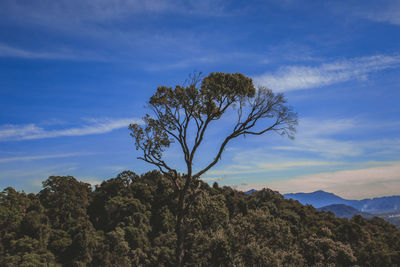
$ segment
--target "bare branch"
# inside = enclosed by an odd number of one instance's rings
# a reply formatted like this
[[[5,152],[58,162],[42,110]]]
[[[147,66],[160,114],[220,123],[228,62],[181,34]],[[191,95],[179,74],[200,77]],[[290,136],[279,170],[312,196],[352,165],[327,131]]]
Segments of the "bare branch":
[[[243,113],[242,106],[239,107],[238,116],[239,117],[236,124],[233,129],[232,133],[224,139],[213,161],[210,163],[203,169],[192,176],[197,178],[206,172],[211,168],[219,161],[224,150],[229,141],[242,135],[250,134],[251,135],[261,135],[269,131],[279,131],[280,134],[286,134],[290,137],[292,137],[292,133],[294,129],[293,125],[297,125],[297,115],[281,105],[286,102],[281,94],[275,95],[269,90],[260,88],[258,94],[253,103],[251,103],[251,109],[245,121],[241,123],[241,117]],[[270,118],[272,117],[276,117],[275,123],[261,130],[255,131],[248,130],[253,128],[260,119],[266,118]]]

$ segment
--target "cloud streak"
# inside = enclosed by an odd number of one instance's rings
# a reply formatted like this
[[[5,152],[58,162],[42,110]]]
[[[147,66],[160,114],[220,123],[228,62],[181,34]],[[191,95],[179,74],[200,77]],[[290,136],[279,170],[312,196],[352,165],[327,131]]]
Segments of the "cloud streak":
[[[8,45],[0,43],[0,57],[8,57],[30,59],[34,59],[57,60],[82,60],[101,61],[106,59],[102,56],[89,51],[83,51],[75,52],[71,50],[67,49],[60,49],[57,51],[37,51],[19,48],[20,47],[15,47]]]
[[[344,60],[327,63],[322,64],[318,66],[286,66],[282,67],[277,71],[273,73],[267,73],[254,77],[255,83],[266,86],[277,91],[291,91],[321,87],[356,79],[366,79],[371,73],[386,69],[400,67],[400,55],[394,55],[390,56],[386,55],[374,55],[376,56],[363,57]]]
[[[39,160],[48,159],[61,158],[79,156],[90,155],[93,153],[67,153],[63,154],[46,155],[34,156],[24,156],[16,157],[0,158],[0,163],[5,163],[17,161],[28,161]]]
[[[87,124],[79,127],[63,129],[52,130],[48,130],[38,126],[36,124],[16,125],[6,125],[0,126],[0,141],[11,141],[28,140],[50,138],[62,137],[69,136],[81,136],[97,134],[102,134],[110,132],[117,129],[123,128],[127,128],[130,123],[142,123],[138,120],[133,118],[124,118],[120,119],[101,119],[89,120]]]
[[[3,44],[0,43],[0,57],[14,57],[32,59],[72,59],[71,55],[62,54],[62,53],[40,52],[36,52],[22,49],[10,46]]]

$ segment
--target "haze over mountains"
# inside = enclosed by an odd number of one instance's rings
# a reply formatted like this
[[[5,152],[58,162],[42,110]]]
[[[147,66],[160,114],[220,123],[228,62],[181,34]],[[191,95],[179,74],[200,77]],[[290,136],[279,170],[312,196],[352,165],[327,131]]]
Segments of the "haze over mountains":
[[[400,211],[400,196],[393,196],[373,198],[372,199],[352,200],[344,199],[334,194],[320,190],[310,193],[296,193],[284,194],[284,198],[297,200],[304,205],[309,204],[313,205],[316,208],[322,208],[322,207],[334,204],[343,204],[364,212],[377,212],[396,211]]]
[[[344,199],[332,193],[331,193],[320,190],[310,193],[293,193],[284,195],[285,198],[297,200],[304,205],[309,204],[320,210],[329,211],[333,212],[338,217],[348,218],[349,219],[355,215],[360,215],[366,218],[371,218],[374,216],[378,216],[399,227],[400,227],[400,196],[392,196],[358,200],[352,200]]]
[[[372,198],[357,200],[351,200],[342,198],[332,193],[321,190],[309,193],[295,193],[283,194],[284,198],[296,200],[305,205],[309,204],[322,211],[329,211],[334,213],[338,217],[351,219],[355,215],[359,215],[369,219],[375,216],[382,218],[391,223],[399,227],[400,227],[400,196],[392,196]],[[251,189],[245,193],[250,194],[258,190]]]
[[[333,204],[331,205],[325,206],[317,209],[321,211],[333,212],[337,217],[350,219],[355,215],[360,215],[364,217],[369,219],[375,216],[371,214],[366,212],[363,212],[350,206],[343,204]]]

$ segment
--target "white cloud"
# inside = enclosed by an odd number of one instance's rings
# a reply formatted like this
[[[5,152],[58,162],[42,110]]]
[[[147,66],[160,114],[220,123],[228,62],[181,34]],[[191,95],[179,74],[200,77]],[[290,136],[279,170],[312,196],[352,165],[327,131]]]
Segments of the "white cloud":
[[[390,56],[384,55],[374,55],[376,56],[363,57],[338,61],[322,64],[318,66],[288,66],[282,67],[275,73],[268,73],[255,77],[254,78],[255,83],[263,85],[277,91],[290,91],[320,87],[355,79],[364,79],[371,73],[390,68],[398,68],[400,65],[400,55],[394,55]]]
[[[385,22],[396,25],[400,25],[400,2],[397,0],[388,0],[380,2],[379,6],[374,5],[373,7],[371,6],[361,7],[357,13],[361,17],[366,18],[373,21],[381,22]]]
[[[132,118],[112,119],[102,119],[88,120],[89,124],[84,125],[79,127],[63,129],[51,130],[47,130],[34,124],[20,125],[4,125],[0,126],[0,141],[17,140],[27,140],[59,137],[66,136],[80,136],[96,134],[101,134],[110,132],[117,129],[123,128],[127,128],[130,123],[141,123],[136,119]]]
[[[105,168],[105,169],[110,170],[114,172],[118,172],[119,173],[123,171],[128,170],[128,167],[124,166],[108,166],[106,167]]]
[[[16,161],[29,161],[36,160],[49,159],[58,158],[71,157],[78,156],[89,155],[92,153],[66,153],[64,154],[45,155],[35,156],[24,156],[16,157],[0,158],[0,163],[6,163]]]
[[[390,163],[381,162],[381,166],[376,166],[367,168],[329,172],[300,176],[292,179],[277,181],[273,181],[269,182],[264,185],[258,185],[257,188],[268,187],[281,192],[281,193],[298,192],[312,192],[318,190],[322,190],[338,194],[343,197],[351,199],[359,199],[371,197],[394,195],[399,195],[400,189],[400,162]]]

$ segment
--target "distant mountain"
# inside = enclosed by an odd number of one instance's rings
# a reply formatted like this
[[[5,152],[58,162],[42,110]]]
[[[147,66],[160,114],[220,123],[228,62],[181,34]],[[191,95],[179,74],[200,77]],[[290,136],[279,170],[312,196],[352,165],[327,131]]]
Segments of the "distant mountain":
[[[297,200],[304,205],[308,204],[312,205],[316,208],[320,208],[326,206],[334,204],[347,204],[345,199],[342,198],[332,193],[325,192],[325,191],[320,190],[310,193],[297,193],[285,194],[284,197],[288,199],[292,199]]]
[[[383,197],[368,199],[364,199],[359,201],[353,200],[352,201],[354,202],[354,206],[356,206],[357,204],[359,210],[366,211],[377,211],[381,212],[386,211],[400,211],[400,196],[391,196],[387,197]]]
[[[373,216],[374,215],[364,212],[363,212],[350,206],[343,204],[334,204],[326,206],[325,206],[318,209],[319,210],[325,211],[329,211],[333,212],[336,216],[336,217],[345,218],[351,219],[354,215],[360,215],[364,217],[365,218],[372,218]]]
[[[310,193],[299,193],[285,194],[284,197],[288,199],[292,199],[297,200],[301,203],[305,205],[310,204],[317,208],[328,206],[334,204],[343,204],[364,212],[371,212],[375,213],[383,212],[400,211],[400,196],[381,197],[377,198],[358,200],[350,200],[344,199],[334,194],[320,190]]]
[[[252,189],[250,190],[245,192],[245,194],[250,194],[257,191],[258,190]]]

